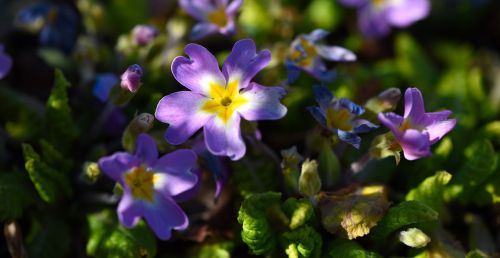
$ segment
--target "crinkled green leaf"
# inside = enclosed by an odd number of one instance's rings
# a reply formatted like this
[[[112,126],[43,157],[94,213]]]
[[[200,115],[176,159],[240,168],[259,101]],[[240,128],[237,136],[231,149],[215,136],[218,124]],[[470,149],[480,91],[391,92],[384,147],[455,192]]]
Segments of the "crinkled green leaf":
[[[234,248],[235,244],[233,241],[220,241],[214,242],[205,243],[201,246],[197,245],[194,249],[190,250],[188,257],[207,258],[231,258],[231,253]]]
[[[262,156],[253,157],[248,154],[244,158],[231,164],[234,171],[238,173],[233,173],[231,178],[238,189],[240,194],[244,197],[247,197],[253,194],[276,190],[277,172],[273,163],[268,159]]]
[[[97,214],[92,214],[88,216],[89,230],[89,237],[86,248],[87,255],[102,258],[109,257],[131,258],[144,257],[155,257],[157,252],[156,239],[153,234],[142,220],[134,227],[130,229],[125,228],[117,222],[115,213],[109,211],[105,211]]]
[[[331,233],[351,239],[363,236],[369,233],[371,228],[375,226],[384,215],[389,205],[383,186],[374,186],[358,187],[354,186],[335,193],[320,193],[320,199],[319,206],[322,218],[322,223],[325,229]]]
[[[26,241],[27,243],[27,247],[30,257],[45,258],[51,258],[68,257],[68,253],[70,252],[70,247],[72,236],[69,226],[65,223],[67,222],[56,214],[48,216],[40,220],[36,220],[32,222],[29,234]]]
[[[427,205],[428,206],[438,212],[442,209],[443,203],[444,193],[445,187],[451,179],[452,175],[445,171],[439,171],[433,176],[429,177],[423,181],[420,185],[410,191],[406,196],[406,201],[412,200],[416,200]]]
[[[78,135],[78,129],[73,120],[68,98],[67,91],[70,87],[70,85],[60,70],[55,70],[55,82],[48,100],[46,104],[45,119],[44,123],[46,139],[61,149],[67,148]]]
[[[339,238],[331,242],[329,246],[330,246],[329,251],[326,257],[331,258],[382,258],[382,256],[374,252],[367,251],[359,244],[356,241]]]
[[[71,190],[68,178],[62,172],[51,167],[42,161],[38,153],[36,153],[32,146],[28,144],[23,144],[23,151],[25,162],[25,167],[28,172],[29,176],[42,200],[49,203],[53,203],[56,199],[62,195],[70,195]]]
[[[378,136],[373,139],[369,152],[371,157],[378,159],[381,159],[392,156],[395,158],[396,164],[399,164],[400,158],[401,147],[394,137],[393,133],[389,132]]]
[[[260,255],[267,254],[271,254],[274,250],[276,246],[276,239],[277,237],[273,231],[271,222],[268,213],[272,212],[273,207],[279,207],[280,197],[281,199],[281,193],[271,192],[265,192],[267,193],[262,193],[251,195],[245,199],[242,203],[238,213],[238,221],[242,226],[242,230],[241,234],[243,242],[247,244],[253,254]],[[287,221],[287,217],[283,214],[283,215]],[[288,225],[288,220],[286,224]]]
[[[313,219],[314,215],[314,209],[310,201],[306,199],[301,199],[289,198],[283,203],[282,208],[283,210],[290,220],[289,228],[293,230],[307,223]]]
[[[428,206],[418,201],[404,201],[395,206],[390,208],[387,212],[383,219],[379,222],[377,226],[372,229],[372,236],[377,239],[381,239],[387,237],[393,232],[403,227],[418,223],[421,223],[435,221],[438,219],[438,213],[434,210]]]
[[[287,254],[289,258],[319,258],[321,254],[322,242],[321,235],[317,232],[310,226],[303,226],[293,230],[283,233],[281,239],[282,245],[285,249],[285,253]]]
[[[21,217],[25,208],[34,204],[37,200],[37,195],[27,176],[19,170],[15,172],[5,173],[0,173],[0,221],[12,220]]]

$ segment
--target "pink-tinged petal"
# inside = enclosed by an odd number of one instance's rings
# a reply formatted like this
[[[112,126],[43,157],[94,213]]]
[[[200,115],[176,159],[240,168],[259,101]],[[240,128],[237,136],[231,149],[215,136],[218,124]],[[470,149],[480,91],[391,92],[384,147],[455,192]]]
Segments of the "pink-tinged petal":
[[[343,5],[353,7],[360,7],[368,3],[369,0],[337,0]]]
[[[190,15],[196,19],[200,21],[202,21],[206,20],[206,18],[207,14],[215,9],[215,5],[214,7],[210,2],[211,1],[190,0],[180,0],[179,3],[182,8],[185,11]]]
[[[160,100],[156,109],[155,116],[159,121],[170,124],[166,132],[165,137],[168,143],[176,145],[184,142],[205,124],[212,115],[200,111],[200,108],[207,98],[200,94],[187,91],[181,91],[170,94],[164,97]]]
[[[98,164],[101,171],[107,176],[114,180],[123,185],[123,180],[122,175],[126,172],[132,168],[140,165],[141,161],[137,158],[128,153],[124,152],[118,152],[112,155],[104,157],[99,159]]]
[[[187,216],[181,208],[170,198],[166,198],[160,195],[156,195],[154,204],[144,204],[144,217],[147,223],[156,235],[156,236],[162,240],[167,240],[171,238],[171,229],[182,230],[187,228],[189,224],[189,221]]]
[[[3,53],[3,47],[4,46],[0,45],[0,80],[2,79],[9,73],[12,66],[12,60],[7,54]]]
[[[155,190],[160,193],[167,198],[171,197],[175,197],[188,191],[192,189],[197,185],[198,181],[198,176],[190,171],[185,171],[181,172],[173,172],[163,173],[161,172],[155,173],[155,177],[154,186]]]
[[[136,141],[135,156],[139,158],[144,162],[150,166],[154,164],[158,158],[158,151],[156,143],[154,139],[150,136],[144,133],[143,133],[138,136]]]
[[[451,120],[446,120],[437,122],[428,126],[427,126],[426,130],[429,134],[431,144],[433,144],[440,140],[442,137],[454,128],[456,124],[456,120],[454,119],[449,119]]]
[[[412,121],[416,122],[417,121],[421,121],[421,120],[425,113],[424,106],[423,98],[421,92],[416,88],[409,88],[405,91],[404,102],[405,100],[404,113],[404,118],[408,118],[409,117]]]
[[[227,81],[234,79],[240,79],[239,89],[247,87],[251,79],[271,61],[271,54],[269,50],[264,50],[257,53],[256,50],[256,46],[253,40],[249,39],[246,39],[236,42],[231,52],[225,61],[223,65],[222,71]]]
[[[405,158],[408,160],[415,160],[420,158],[427,157],[431,155],[430,146],[431,144],[429,140],[429,134],[426,132],[421,132],[417,130],[412,129],[408,129],[403,132],[400,137],[396,137],[400,144],[403,150]]]
[[[371,5],[366,5],[359,10],[358,15],[358,26],[363,35],[367,37],[374,38],[378,38],[382,37],[386,35],[390,32],[390,26],[387,22],[382,12],[373,9]]]
[[[378,118],[380,122],[391,130],[395,135],[400,133],[399,130],[400,125],[404,122],[404,118],[392,112],[387,112],[389,113],[380,113],[378,114]]]
[[[394,26],[399,27],[406,27],[417,21],[427,17],[430,11],[430,4],[429,0],[408,0],[404,1],[388,1],[388,4],[385,6],[384,15],[388,23]]]
[[[240,130],[240,117],[238,114],[234,113],[230,119],[224,123],[220,118],[214,117],[208,121],[204,128],[204,135],[207,148],[212,154],[220,156],[227,156],[233,160],[237,160],[242,158],[246,151],[246,147],[243,141]]]
[[[194,92],[209,96],[210,84],[215,83],[222,85],[226,85],[225,80],[220,70],[216,59],[207,49],[200,45],[191,43],[186,46],[184,50],[189,57],[179,56],[174,59],[172,63],[172,72],[176,80],[183,85]]]
[[[211,23],[203,22],[195,25],[191,31],[190,36],[189,36],[191,40],[198,40],[210,34],[212,34],[216,33],[219,29],[217,25]]]
[[[287,112],[287,108],[279,102],[286,94],[286,90],[280,87],[266,87],[252,82],[241,95],[248,101],[236,110],[240,113],[243,118],[250,121],[263,120],[274,120],[282,118]]]
[[[340,61],[355,61],[356,59],[356,55],[351,51],[347,49],[340,47],[336,46],[316,45],[316,50],[318,54],[319,55],[327,60],[339,62]]]
[[[236,15],[236,14],[240,8],[243,2],[243,0],[234,0],[227,6],[226,10],[226,14],[231,17]]]
[[[127,191],[125,191],[118,206],[117,211],[118,217],[121,224],[128,228],[134,227],[139,221],[143,213],[143,206],[142,202],[138,200],[134,200],[131,193]]]

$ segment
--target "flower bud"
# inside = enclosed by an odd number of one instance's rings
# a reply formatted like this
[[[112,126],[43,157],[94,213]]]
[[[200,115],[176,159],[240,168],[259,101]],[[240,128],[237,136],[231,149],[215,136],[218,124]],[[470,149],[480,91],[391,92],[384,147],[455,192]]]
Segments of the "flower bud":
[[[142,113],[137,116],[129,123],[124,132],[122,138],[122,146],[127,150],[131,152],[134,150],[135,146],[136,139],[139,134],[144,133],[150,130],[153,126],[154,120],[154,115],[147,113]]]
[[[307,197],[311,197],[315,195],[320,191],[321,187],[321,180],[318,174],[318,163],[314,160],[310,160],[308,159],[303,162],[302,167],[301,173],[299,179],[299,191],[303,196]]]
[[[291,149],[283,150],[282,149],[281,154],[283,158],[281,163],[282,171],[286,183],[289,188],[296,192],[298,188],[297,184],[299,176],[299,163],[304,159],[297,151],[296,147],[294,145]]]
[[[157,28],[153,26],[149,25],[137,25],[133,28],[132,33],[132,38],[134,42],[138,45],[142,46],[146,45],[156,38],[159,34],[159,32]]]
[[[405,231],[401,231],[399,235],[399,240],[406,245],[415,248],[421,248],[426,246],[431,240],[426,234],[419,229],[417,228],[411,228]]]
[[[101,173],[98,164],[95,162],[85,162],[83,166],[83,178],[87,183],[92,184],[96,182],[99,177]]]
[[[122,89],[135,93],[139,89],[141,82],[141,78],[143,74],[143,71],[141,67],[137,64],[132,64],[134,65],[129,66],[127,70],[121,75],[121,84]]]

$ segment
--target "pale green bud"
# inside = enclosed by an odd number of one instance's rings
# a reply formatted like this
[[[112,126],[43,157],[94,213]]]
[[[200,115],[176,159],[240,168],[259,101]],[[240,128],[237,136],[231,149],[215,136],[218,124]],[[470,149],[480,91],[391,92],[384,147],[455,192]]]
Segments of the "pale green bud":
[[[399,235],[399,240],[406,245],[415,248],[421,248],[426,246],[431,240],[426,234],[419,229],[417,228],[411,228],[405,231],[401,231]]]
[[[144,133],[148,131],[153,127],[154,123],[154,115],[147,113],[141,113],[135,117],[128,125],[125,130],[122,137],[122,145],[124,149],[130,152],[134,151],[136,139],[139,134]]]
[[[311,197],[315,195],[320,191],[321,187],[321,180],[318,174],[318,163],[314,160],[310,160],[308,159],[303,162],[302,167],[301,173],[299,179],[299,191],[303,196],[307,197]]]
[[[97,163],[95,162],[85,162],[83,166],[83,176],[85,181],[92,184],[93,183],[95,183],[99,177],[101,173],[101,172]]]

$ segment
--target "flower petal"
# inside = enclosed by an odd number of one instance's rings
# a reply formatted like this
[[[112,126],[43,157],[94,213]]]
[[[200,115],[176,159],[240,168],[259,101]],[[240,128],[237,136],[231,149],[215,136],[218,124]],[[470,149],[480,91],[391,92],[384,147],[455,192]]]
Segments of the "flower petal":
[[[214,117],[208,121],[204,128],[204,135],[207,148],[212,154],[220,156],[227,156],[233,160],[237,160],[243,157],[246,151],[246,147],[243,141],[240,130],[240,117],[238,114],[234,113],[226,123],[217,117]]]
[[[217,32],[219,28],[214,24],[210,23],[203,22],[195,25],[191,31],[190,34],[189,38],[192,40],[198,40],[210,34],[213,34]]]
[[[189,224],[189,221],[187,216],[181,208],[170,198],[166,198],[158,194],[155,199],[155,203],[149,205],[145,205],[144,210],[144,217],[146,221],[149,226],[157,236],[159,238],[162,240],[167,240],[171,238],[171,229],[182,230],[186,229]]]
[[[379,121],[391,130],[395,135],[399,135],[400,134],[399,129],[400,125],[404,122],[404,118],[392,112],[387,112],[389,113],[379,113],[378,116]]]
[[[385,8],[384,13],[385,18],[387,22],[394,26],[399,27],[406,27],[417,21],[422,19],[428,16],[430,9],[430,5],[429,0],[408,0],[406,1],[389,1]]]
[[[365,111],[365,109],[361,106],[354,103],[348,99],[347,98],[343,98],[339,100],[339,102],[340,106],[346,108],[350,113],[358,116],[364,113]]]
[[[134,200],[130,192],[125,191],[118,206],[117,211],[118,217],[121,224],[128,228],[134,227],[139,221],[143,213],[143,206],[141,202],[142,201]]]
[[[327,60],[339,62],[340,61],[355,61],[356,59],[356,55],[351,51],[347,49],[340,47],[336,46],[316,45],[316,50],[318,54],[319,55]]]
[[[327,123],[326,117],[324,112],[320,108],[313,106],[309,106],[311,107],[307,107],[307,108],[311,114],[316,120],[321,125],[325,128],[328,128]]]
[[[429,156],[431,155],[430,148],[429,134],[426,132],[421,132],[417,130],[411,129],[406,129],[401,135],[401,137],[396,137],[400,144],[403,150],[405,158],[408,160],[415,160],[420,158]]]
[[[141,159],[142,161],[151,166],[155,163],[158,158],[158,151],[156,143],[154,139],[150,136],[144,133],[141,133],[137,138],[136,142],[135,155],[137,157]]]
[[[123,185],[123,180],[122,175],[130,169],[141,164],[141,161],[137,158],[128,153],[124,152],[118,152],[112,155],[104,157],[99,159],[98,164],[101,171],[106,175],[119,183]]]
[[[8,55],[3,53],[3,47],[4,46],[0,45],[0,79],[3,79],[9,72],[12,66],[12,60]]]
[[[222,85],[226,85],[224,77],[220,71],[217,60],[207,49],[200,45],[191,43],[186,46],[184,50],[189,57],[179,56],[174,59],[172,63],[172,72],[176,80],[183,85],[194,92],[209,96],[210,84],[215,83]]]
[[[256,50],[256,46],[253,40],[249,39],[243,39],[235,43],[231,52],[223,64],[222,71],[227,81],[235,79],[240,79],[239,89],[246,88],[253,77],[271,61],[271,54],[269,50],[264,50],[257,53]]]
[[[425,116],[423,117],[423,121],[415,121],[419,124],[426,126],[430,125],[439,121],[442,121],[447,119],[452,113],[452,112],[448,110],[444,110],[442,111],[425,113]]]
[[[379,38],[387,35],[390,31],[390,27],[382,13],[378,11],[372,9],[372,6],[366,5],[359,10],[358,15],[358,26],[361,32],[367,37],[375,38]]]
[[[337,130],[338,137],[343,141],[348,143],[350,144],[357,149],[359,149],[360,148],[361,138],[357,135],[354,133],[348,132],[341,130]]]
[[[440,140],[442,137],[454,128],[456,124],[456,120],[454,119],[449,119],[451,120],[446,120],[437,122],[428,126],[427,126],[426,130],[429,134],[429,139],[431,144],[433,144]]]
[[[111,73],[104,73],[106,74],[101,74],[97,75],[93,89],[93,95],[97,97],[101,102],[106,102],[113,87],[115,85],[119,82],[117,76]],[[1,75],[0,73],[0,77],[1,79]],[[1,64],[1,59],[0,62]]]
[[[292,84],[299,78],[300,74],[300,69],[293,61],[288,58],[287,58],[285,62],[285,63],[287,70],[288,75],[287,80],[288,80],[288,84]]]
[[[170,94],[164,97],[160,100],[156,109],[155,116],[159,121],[166,123],[170,125],[166,132],[165,137],[168,143],[176,145],[183,143],[207,122],[211,115],[200,111],[201,106],[207,98],[199,94],[187,91],[181,91]]]
[[[188,172],[195,168],[197,164],[197,157],[194,151],[187,149],[179,149],[164,155],[157,161],[153,167],[154,169],[158,169],[158,171],[183,173]]]
[[[287,108],[279,102],[286,94],[286,90],[281,87],[266,87],[252,82],[249,87],[247,87],[241,95],[243,97],[247,100],[246,103],[239,107],[237,110],[243,118],[250,121],[263,120],[274,120],[282,118],[287,112]]]
[[[200,21],[202,21],[206,19],[207,13],[214,10],[215,8],[216,7],[211,4],[210,5],[210,1],[188,0],[180,0],[179,3],[182,8],[190,15]]]
[[[337,0],[343,5],[353,7],[360,7],[368,3],[369,0]]]
[[[321,29],[316,29],[311,32],[312,33],[307,34],[303,34],[304,38],[313,43],[322,39],[326,37],[329,33],[328,31]]]
[[[414,122],[421,121],[421,120],[425,113],[424,106],[423,98],[421,92],[416,88],[409,88],[405,91],[404,102],[405,100],[404,113],[404,118],[408,118],[408,117]]]
[[[318,103],[321,108],[322,109],[326,110],[336,98],[334,97],[332,93],[326,86],[320,85],[313,85],[313,90],[316,102]]]
[[[363,119],[357,119],[353,121],[352,122],[353,128],[354,133],[358,134],[359,133],[366,133],[375,129],[379,127],[367,120]]]
[[[240,8],[243,2],[243,0],[234,0],[227,6],[226,10],[226,14],[231,17],[231,16],[235,16],[238,11]]]
[[[154,186],[155,190],[160,193],[166,198],[179,196],[178,195],[190,190],[196,186],[198,182],[198,176],[188,170],[180,172],[161,172],[155,173],[155,177]]]
[[[307,66],[298,66],[300,67],[305,71],[318,80],[322,82],[328,82],[332,81],[335,77],[336,75],[335,71],[331,70],[328,70],[326,66],[319,56],[314,56],[311,65]]]

